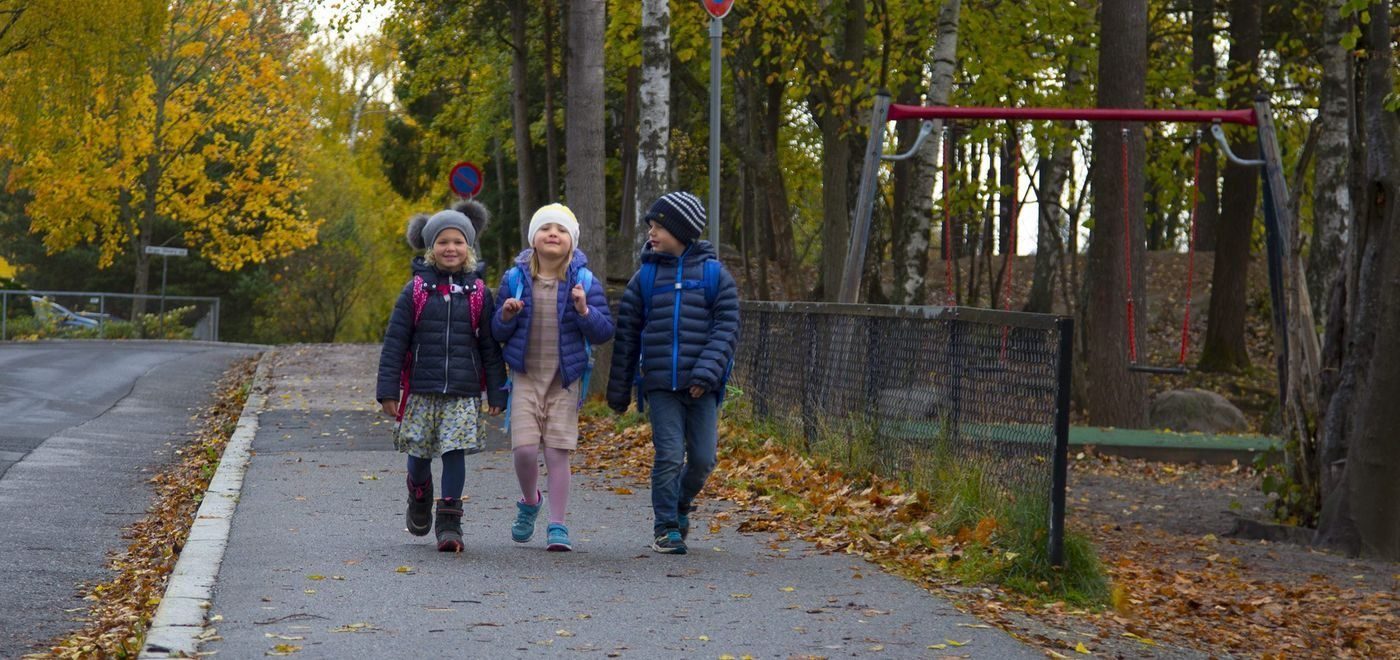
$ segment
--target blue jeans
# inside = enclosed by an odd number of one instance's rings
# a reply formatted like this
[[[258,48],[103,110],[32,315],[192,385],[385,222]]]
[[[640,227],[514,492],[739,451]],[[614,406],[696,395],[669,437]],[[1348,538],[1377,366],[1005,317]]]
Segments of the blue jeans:
[[[668,528],[678,528],[678,515],[689,511],[691,503],[702,489],[716,462],[718,434],[718,397],[711,393],[693,399],[687,391],[654,390],[647,393],[647,408],[652,427],[655,456],[651,476],[652,502],[654,517],[654,532],[659,536]]]

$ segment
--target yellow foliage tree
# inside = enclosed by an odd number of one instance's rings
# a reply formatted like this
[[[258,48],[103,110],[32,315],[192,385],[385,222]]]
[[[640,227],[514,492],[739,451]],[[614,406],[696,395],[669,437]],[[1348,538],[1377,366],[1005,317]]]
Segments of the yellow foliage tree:
[[[287,254],[315,243],[318,221],[307,217],[299,201],[309,184],[303,171],[313,127],[292,83],[304,40],[286,21],[276,1],[176,0],[162,16],[141,18],[160,21],[164,28],[135,71],[95,63],[92,92],[78,111],[43,113],[33,127],[36,138],[10,185],[29,191],[30,231],[41,235],[50,254],[87,243],[99,247],[99,267],[108,267],[124,254],[135,253],[135,293],[146,293],[150,258],[144,248],[163,242],[183,243],[219,269],[230,271]]]

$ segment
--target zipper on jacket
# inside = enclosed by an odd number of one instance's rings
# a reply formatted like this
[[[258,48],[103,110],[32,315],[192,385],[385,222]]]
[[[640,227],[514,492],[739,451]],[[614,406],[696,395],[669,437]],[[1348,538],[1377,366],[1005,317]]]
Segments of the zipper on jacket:
[[[451,275],[449,279],[448,292],[446,297],[447,305],[447,319],[444,346],[444,377],[443,394],[447,394],[450,381],[450,371],[449,367],[450,359],[450,340],[452,317]]]
[[[684,258],[689,253],[690,245],[686,249],[678,259],[677,269],[674,284],[673,323],[672,374],[672,391],[679,389],[678,378],[679,328],[683,281]]]

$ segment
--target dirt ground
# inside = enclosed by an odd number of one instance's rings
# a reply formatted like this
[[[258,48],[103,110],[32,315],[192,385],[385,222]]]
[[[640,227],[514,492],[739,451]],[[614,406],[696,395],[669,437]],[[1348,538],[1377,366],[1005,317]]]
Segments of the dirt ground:
[[[1114,609],[1125,620],[1139,622],[1161,641],[1217,655],[1300,657],[1400,657],[1400,563],[1352,558],[1287,541],[1265,541],[1232,537],[1237,518],[1268,520],[1258,475],[1251,468],[1239,466],[1181,465],[1080,454],[1072,463],[1067,500],[1069,527],[1089,533],[1116,586]]]

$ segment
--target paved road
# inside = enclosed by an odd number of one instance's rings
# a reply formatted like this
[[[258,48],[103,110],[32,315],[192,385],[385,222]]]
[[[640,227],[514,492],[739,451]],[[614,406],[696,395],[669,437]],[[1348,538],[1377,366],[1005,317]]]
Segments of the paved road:
[[[403,458],[389,446],[389,427],[374,410],[372,374],[377,346],[311,346],[279,349],[271,358],[271,387],[260,420],[209,613],[216,618],[202,651],[235,658],[261,657],[281,645],[297,646],[296,657],[515,657],[519,656],[662,657],[939,657],[949,653],[982,658],[1040,658],[1043,654],[957,610],[941,599],[856,557],[818,554],[803,543],[736,531],[731,521],[714,533],[702,517],[686,557],[651,553],[649,493],[644,485],[614,484],[595,474],[575,474],[569,518],[576,552],[544,552],[542,524],[534,543],[519,545],[508,539],[517,492],[510,459],[498,430],[490,450],[468,458],[464,553],[441,554],[427,541],[403,531]],[[723,508],[723,503],[706,502],[706,514]]]
[[[121,530],[142,517],[151,497],[147,481],[190,433],[192,412],[207,402],[218,378],[236,358],[255,354],[256,347],[197,342],[77,341],[70,342],[0,343],[0,586],[0,658],[13,658],[77,626],[73,610],[84,606],[75,587],[105,579],[107,554],[125,547]]]

